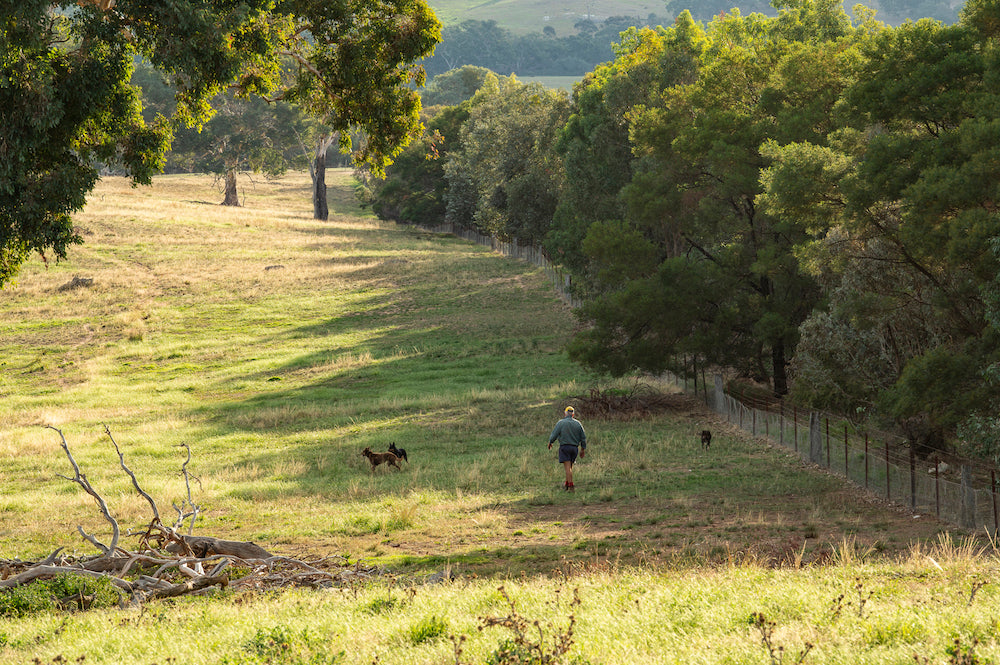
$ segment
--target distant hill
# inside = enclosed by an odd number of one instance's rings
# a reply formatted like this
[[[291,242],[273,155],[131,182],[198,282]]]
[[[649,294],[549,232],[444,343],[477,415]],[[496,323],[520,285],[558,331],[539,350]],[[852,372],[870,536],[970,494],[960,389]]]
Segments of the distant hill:
[[[709,20],[720,12],[739,7],[743,15],[756,11],[773,15],[775,11],[766,0],[565,0],[431,0],[430,5],[445,25],[456,25],[467,20],[494,21],[500,26],[516,34],[540,32],[547,26],[553,29],[558,37],[575,33],[577,24],[588,19],[599,24],[611,17],[621,16],[645,19],[651,14],[671,20],[687,7],[697,20]],[[868,0],[861,3],[876,10],[878,19],[896,26],[907,19],[929,17],[948,23],[955,22],[962,3],[953,3],[948,0]],[[848,12],[855,3],[851,0],[844,4]]]
[[[757,12],[773,16],[777,13],[767,0],[668,0],[661,2],[634,0],[491,0],[476,2],[469,0],[430,0],[430,4],[444,24],[443,37],[433,56],[423,62],[429,77],[466,65],[484,67],[503,75],[546,77],[557,76],[578,78],[614,57],[612,43],[619,41],[619,34],[631,26],[671,25],[678,14],[688,8],[696,20],[705,22],[736,7],[745,15]],[[952,6],[949,0],[872,0],[864,4],[877,10],[877,19],[896,26],[908,19],[931,18],[947,23],[955,23],[960,5]]]
[[[430,5],[445,25],[456,25],[466,20],[492,21],[516,34],[539,33],[546,27],[552,28],[558,37],[577,33],[575,25],[581,21],[589,20],[600,24],[613,15],[645,18],[652,14],[665,15],[665,3],[661,0],[571,0],[565,1],[543,0],[430,0]]]

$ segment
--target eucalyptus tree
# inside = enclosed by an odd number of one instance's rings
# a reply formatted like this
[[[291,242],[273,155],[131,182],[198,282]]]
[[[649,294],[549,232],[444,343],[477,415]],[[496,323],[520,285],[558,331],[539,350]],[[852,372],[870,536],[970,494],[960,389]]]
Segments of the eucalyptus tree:
[[[776,395],[788,392],[787,366],[798,340],[798,329],[821,295],[815,278],[800,272],[794,249],[808,236],[796,217],[770,214],[757,206],[761,173],[770,163],[762,147],[771,141],[820,138],[843,83],[837,54],[850,50],[851,22],[840,7],[826,0],[804,0],[781,6],[778,18],[734,13],[714,19],[703,32],[678,21],[674,48],[695,56],[689,80],[667,82],[657,104],[638,106],[628,113],[634,173],[619,195],[625,210],[621,221],[597,222],[588,229],[583,244],[595,282],[594,297],[581,314],[595,325],[577,337],[570,349],[577,358],[617,373],[634,368],[657,370],[670,366],[672,356],[687,353],[733,367],[758,380],[771,381]],[[629,228],[630,252],[607,252],[599,238],[610,234],[609,224]]]
[[[617,58],[613,61],[599,66],[573,89],[572,114],[560,133],[557,148],[562,158],[566,176],[565,183],[545,244],[549,253],[574,272],[577,288],[584,293],[594,286],[590,273],[590,262],[583,251],[582,243],[590,226],[599,221],[624,219],[626,210],[620,191],[632,180],[635,161],[629,136],[629,117],[635,108],[660,106],[663,88],[693,81],[697,73],[696,62],[699,45],[704,41],[703,33],[687,14],[681,14],[676,27],[669,30],[645,28],[624,31],[615,47]],[[650,188],[655,188],[656,182],[649,182]]]
[[[462,226],[473,227],[485,234],[530,243],[540,241],[547,231],[562,187],[562,167],[554,148],[558,132],[568,119],[569,97],[562,91],[547,89],[537,83],[523,84],[514,77],[497,77],[491,73],[469,103],[469,116],[462,127],[458,148],[452,150],[445,166],[445,174],[448,184],[446,219]]]
[[[147,183],[162,164],[172,133],[172,123],[162,117],[148,123],[142,117],[139,93],[128,84],[137,55],[147,58],[177,89],[174,122],[198,125],[211,117],[210,101],[225,88],[243,95],[274,94],[279,82],[281,58],[292,58],[297,64],[296,75],[286,93],[336,129],[363,128],[368,138],[355,152],[356,159],[380,170],[409,138],[419,131],[419,98],[408,84],[422,82],[422,71],[412,63],[430,52],[440,37],[440,25],[424,0],[174,0],[25,0],[5,3],[0,18],[4,35],[0,45],[0,246],[0,286],[8,282],[33,252],[64,259],[68,246],[82,241],[72,228],[71,213],[80,209],[97,179],[100,164],[118,165],[137,183]]]
[[[817,402],[890,416],[907,429],[912,441],[941,444],[971,415],[988,412],[996,406],[997,386],[982,377],[998,360],[997,329],[986,314],[982,288],[994,279],[1000,266],[991,244],[1000,232],[996,202],[1000,197],[1000,170],[995,149],[1000,136],[996,2],[968,3],[959,24],[948,27],[928,19],[874,32],[866,42],[856,81],[843,95],[843,126],[830,134],[827,146],[792,144],[773,148],[774,164],[767,176],[765,207],[810,219],[817,233],[814,242],[802,247],[803,265],[822,278],[831,303],[808,322],[796,372],[804,394]]]

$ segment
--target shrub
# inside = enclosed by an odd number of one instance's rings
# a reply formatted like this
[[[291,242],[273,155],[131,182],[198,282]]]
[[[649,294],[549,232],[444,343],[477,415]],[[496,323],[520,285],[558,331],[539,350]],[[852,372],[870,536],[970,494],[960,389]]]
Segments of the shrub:
[[[409,638],[412,644],[416,645],[444,637],[447,632],[448,626],[445,620],[435,616],[431,616],[422,620],[410,628],[409,633]]]
[[[119,606],[125,595],[108,578],[97,578],[71,573],[64,573],[48,579],[40,579],[0,593],[0,616],[16,618],[47,611],[96,609]]]

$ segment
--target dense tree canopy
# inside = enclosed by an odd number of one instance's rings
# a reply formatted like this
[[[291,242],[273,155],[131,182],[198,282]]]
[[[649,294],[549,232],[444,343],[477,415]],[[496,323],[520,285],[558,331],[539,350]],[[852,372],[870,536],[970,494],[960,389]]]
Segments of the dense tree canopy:
[[[540,241],[544,236],[557,203],[562,181],[562,169],[554,149],[557,130],[568,117],[569,100],[564,92],[544,89],[540,84],[522,84],[513,77],[498,77],[491,74],[469,102],[469,116],[462,128],[459,147],[451,152],[444,170],[449,189],[445,219],[460,225],[471,226],[486,234],[527,243]]]
[[[481,93],[445,162],[443,196],[451,219],[500,235],[512,235],[512,209],[534,213],[528,237],[542,237],[549,255],[572,273],[582,327],[568,350],[590,367],[618,374],[636,370],[678,369],[684,356],[731,369],[811,406],[836,409],[855,417],[895,422],[917,445],[955,442],[999,459],[1000,349],[997,326],[1000,231],[1000,163],[995,155],[1000,135],[1000,2],[970,0],[953,26],[926,19],[889,28],[861,5],[849,16],[832,0],[775,1],[776,15],[725,13],[701,24],[685,11],[668,27],[623,30],[611,61],[597,67],[576,86],[567,112],[533,113],[518,90]],[[519,182],[539,182],[556,197],[539,208],[532,199],[512,204]]]
[[[364,128],[368,139],[356,150],[356,157],[379,171],[419,127],[419,98],[408,84],[422,82],[422,71],[410,64],[430,52],[440,36],[440,26],[424,0],[179,0],[172,2],[144,0],[27,0],[3,5],[0,49],[0,286],[9,281],[32,252],[64,257],[68,246],[81,240],[72,230],[70,213],[81,208],[102,163],[124,169],[136,183],[146,183],[161,166],[175,123],[200,124],[211,116],[210,101],[226,88],[240,95],[273,94],[282,87],[282,58],[295,62],[294,81],[280,93],[306,107],[335,129]],[[148,123],[142,118],[139,92],[128,84],[138,55],[163,72],[177,91],[174,124],[162,117]]]

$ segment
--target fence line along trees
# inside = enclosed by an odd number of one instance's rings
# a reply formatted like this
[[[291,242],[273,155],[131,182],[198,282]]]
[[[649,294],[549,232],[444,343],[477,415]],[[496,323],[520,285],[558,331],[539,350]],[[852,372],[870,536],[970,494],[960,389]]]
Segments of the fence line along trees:
[[[967,424],[996,413],[1000,387],[989,373],[999,360],[996,328],[987,315],[983,297],[999,269],[993,243],[1000,231],[996,202],[1000,196],[1000,169],[995,158],[1000,99],[992,82],[1000,72],[991,54],[997,43],[995,4],[970,2],[959,24],[947,26],[926,20],[872,33],[856,66],[856,80],[842,96],[841,120],[823,147],[798,142],[774,148],[775,163],[766,175],[766,208],[791,212],[831,230],[801,250],[804,268],[822,278],[829,305],[810,317],[796,363],[801,393],[819,407],[872,413],[896,420],[915,446],[941,446]],[[969,446],[982,433],[973,426]]]

